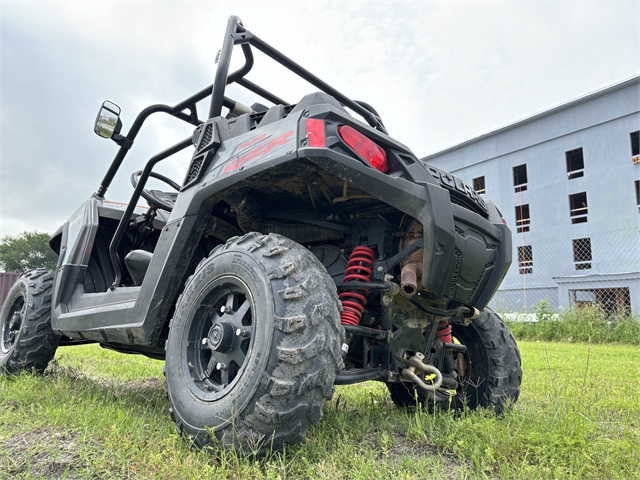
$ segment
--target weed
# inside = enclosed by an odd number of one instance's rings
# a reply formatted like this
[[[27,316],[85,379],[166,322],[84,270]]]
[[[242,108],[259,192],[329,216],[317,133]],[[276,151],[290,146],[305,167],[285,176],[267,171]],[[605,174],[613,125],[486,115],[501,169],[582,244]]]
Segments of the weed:
[[[538,303],[535,307],[535,311],[538,322],[544,322],[551,321],[554,317],[553,309],[549,301],[545,298]]]
[[[511,330],[516,338],[520,340],[553,341],[607,343],[616,343],[636,345],[640,345],[640,319],[629,316],[608,315],[600,309],[594,306],[587,306],[570,310],[558,315],[553,313],[548,302],[543,301],[536,306],[537,322],[523,322],[505,319],[505,322]]]

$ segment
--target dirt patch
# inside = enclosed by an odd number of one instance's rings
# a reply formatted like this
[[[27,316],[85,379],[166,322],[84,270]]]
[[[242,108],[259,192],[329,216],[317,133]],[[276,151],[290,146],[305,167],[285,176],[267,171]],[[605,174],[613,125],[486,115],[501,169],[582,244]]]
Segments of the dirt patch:
[[[78,436],[75,432],[55,431],[47,429],[37,429],[27,432],[17,434],[2,442],[0,446],[7,456],[3,455],[2,470],[11,476],[28,473],[30,477],[37,477],[47,479],[57,479],[64,477],[68,479],[79,478],[73,473],[79,468],[80,458],[77,452],[79,447]]]
[[[108,390],[117,396],[121,394],[137,394],[147,398],[160,394],[163,397],[164,379],[155,377],[145,379],[129,380],[124,381],[114,378],[95,377],[87,374],[73,367],[59,365],[55,358],[50,364],[45,374],[53,377],[58,376],[69,378],[73,383],[80,382],[88,383],[102,389]]]
[[[395,440],[395,445],[390,448],[387,452],[387,456],[390,458],[401,457],[407,456],[415,458],[425,456],[442,456],[441,452],[436,448],[419,442],[409,442],[404,434],[396,434],[392,436]]]
[[[450,472],[446,477],[452,479],[459,478],[458,471],[465,466],[468,470],[471,466],[460,461],[455,455],[442,451],[432,446],[422,442],[409,440],[404,433],[396,433],[391,435],[393,439],[393,445],[386,449],[385,452],[379,455],[380,461],[399,460],[404,457],[416,458],[431,457],[436,457],[440,459],[445,471]],[[375,445],[375,440],[376,433],[371,433],[365,437],[365,442]]]
[[[138,380],[130,380],[112,384],[113,388],[119,391],[134,393],[149,397],[155,394],[163,392],[164,381],[162,379],[155,377]]]

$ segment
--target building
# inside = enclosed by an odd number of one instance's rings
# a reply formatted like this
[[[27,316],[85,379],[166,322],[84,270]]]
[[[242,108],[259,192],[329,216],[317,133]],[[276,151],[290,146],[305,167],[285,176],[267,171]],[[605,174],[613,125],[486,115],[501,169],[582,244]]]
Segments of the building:
[[[576,305],[597,304],[610,313],[626,311],[640,312],[640,75],[563,104],[423,158],[425,162],[453,173],[495,202],[513,232],[513,263],[491,305],[502,312],[532,311],[541,300],[546,300],[558,310]]]

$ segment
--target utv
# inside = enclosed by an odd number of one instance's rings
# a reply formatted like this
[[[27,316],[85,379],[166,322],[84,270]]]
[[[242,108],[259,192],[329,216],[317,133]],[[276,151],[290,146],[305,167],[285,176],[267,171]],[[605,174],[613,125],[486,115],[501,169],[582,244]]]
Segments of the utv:
[[[49,245],[60,256],[55,273],[40,269],[23,274],[14,286],[1,310],[0,370],[11,375],[27,370],[44,371],[59,346],[99,343],[103,348],[165,360],[166,392],[176,429],[200,448],[215,443],[243,450],[277,448],[300,441],[311,424],[319,421],[335,386],[373,380],[386,383],[396,406],[410,406],[420,402],[452,408],[487,407],[499,412],[518,399],[522,365],[514,337],[499,317],[486,307],[511,264],[511,234],[493,203],[456,177],[421,161],[405,146],[389,136],[377,111],[366,103],[350,99],[248,31],[237,16],[230,17],[217,63],[214,83],[176,105],[151,105],[139,113],[127,135],[120,134],[119,106],[105,101],[95,123],[95,132],[120,146],[99,188],[52,237]],[[162,112],[194,125],[194,135],[150,158],[143,170],[131,174],[134,193],[127,205],[106,201],[105,194],[147,117]],[[253,47],[320,89],[291,104],[245,78],[254,64]],[[153,171],[155,164],[188,147],[194,154],[181,184]],[[226,84],[238,83],[270,104],[246,106],[225,96]],[[242,68],[229,73],[233,46],[239,45],[245,58]],[[175,191],[167,192],[145,188],[150,176],[163,181]],[[210,96],[210,108],[205,120],[200,118],[195,104]],[[150,207],[138,207],[141,196]]]

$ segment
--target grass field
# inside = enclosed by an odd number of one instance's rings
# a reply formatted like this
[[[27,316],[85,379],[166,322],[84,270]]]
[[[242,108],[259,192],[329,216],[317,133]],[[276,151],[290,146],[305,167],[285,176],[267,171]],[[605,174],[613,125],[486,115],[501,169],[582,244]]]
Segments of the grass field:
[[[55,363],[44,376],[0,377],[0,478],[431,478],[598,478],[640,478],[640,351],[634,346],[528,342],[519,342],[523,360],[523,385],[520,399],[511,412],[500,418],[483,411],[465,412],[458,418],[446,412],[407,412],[394,408],[383,384],[370,383],[338,388],[332,401],[326,404],[323,421],[311,428],[302,444],[259,460],[216,449],[209,453],[194,451],[177,436],[167,413],[168,405],[163,394],[162,363],[142,357],[126,356],[91,346],[60,348]]]

